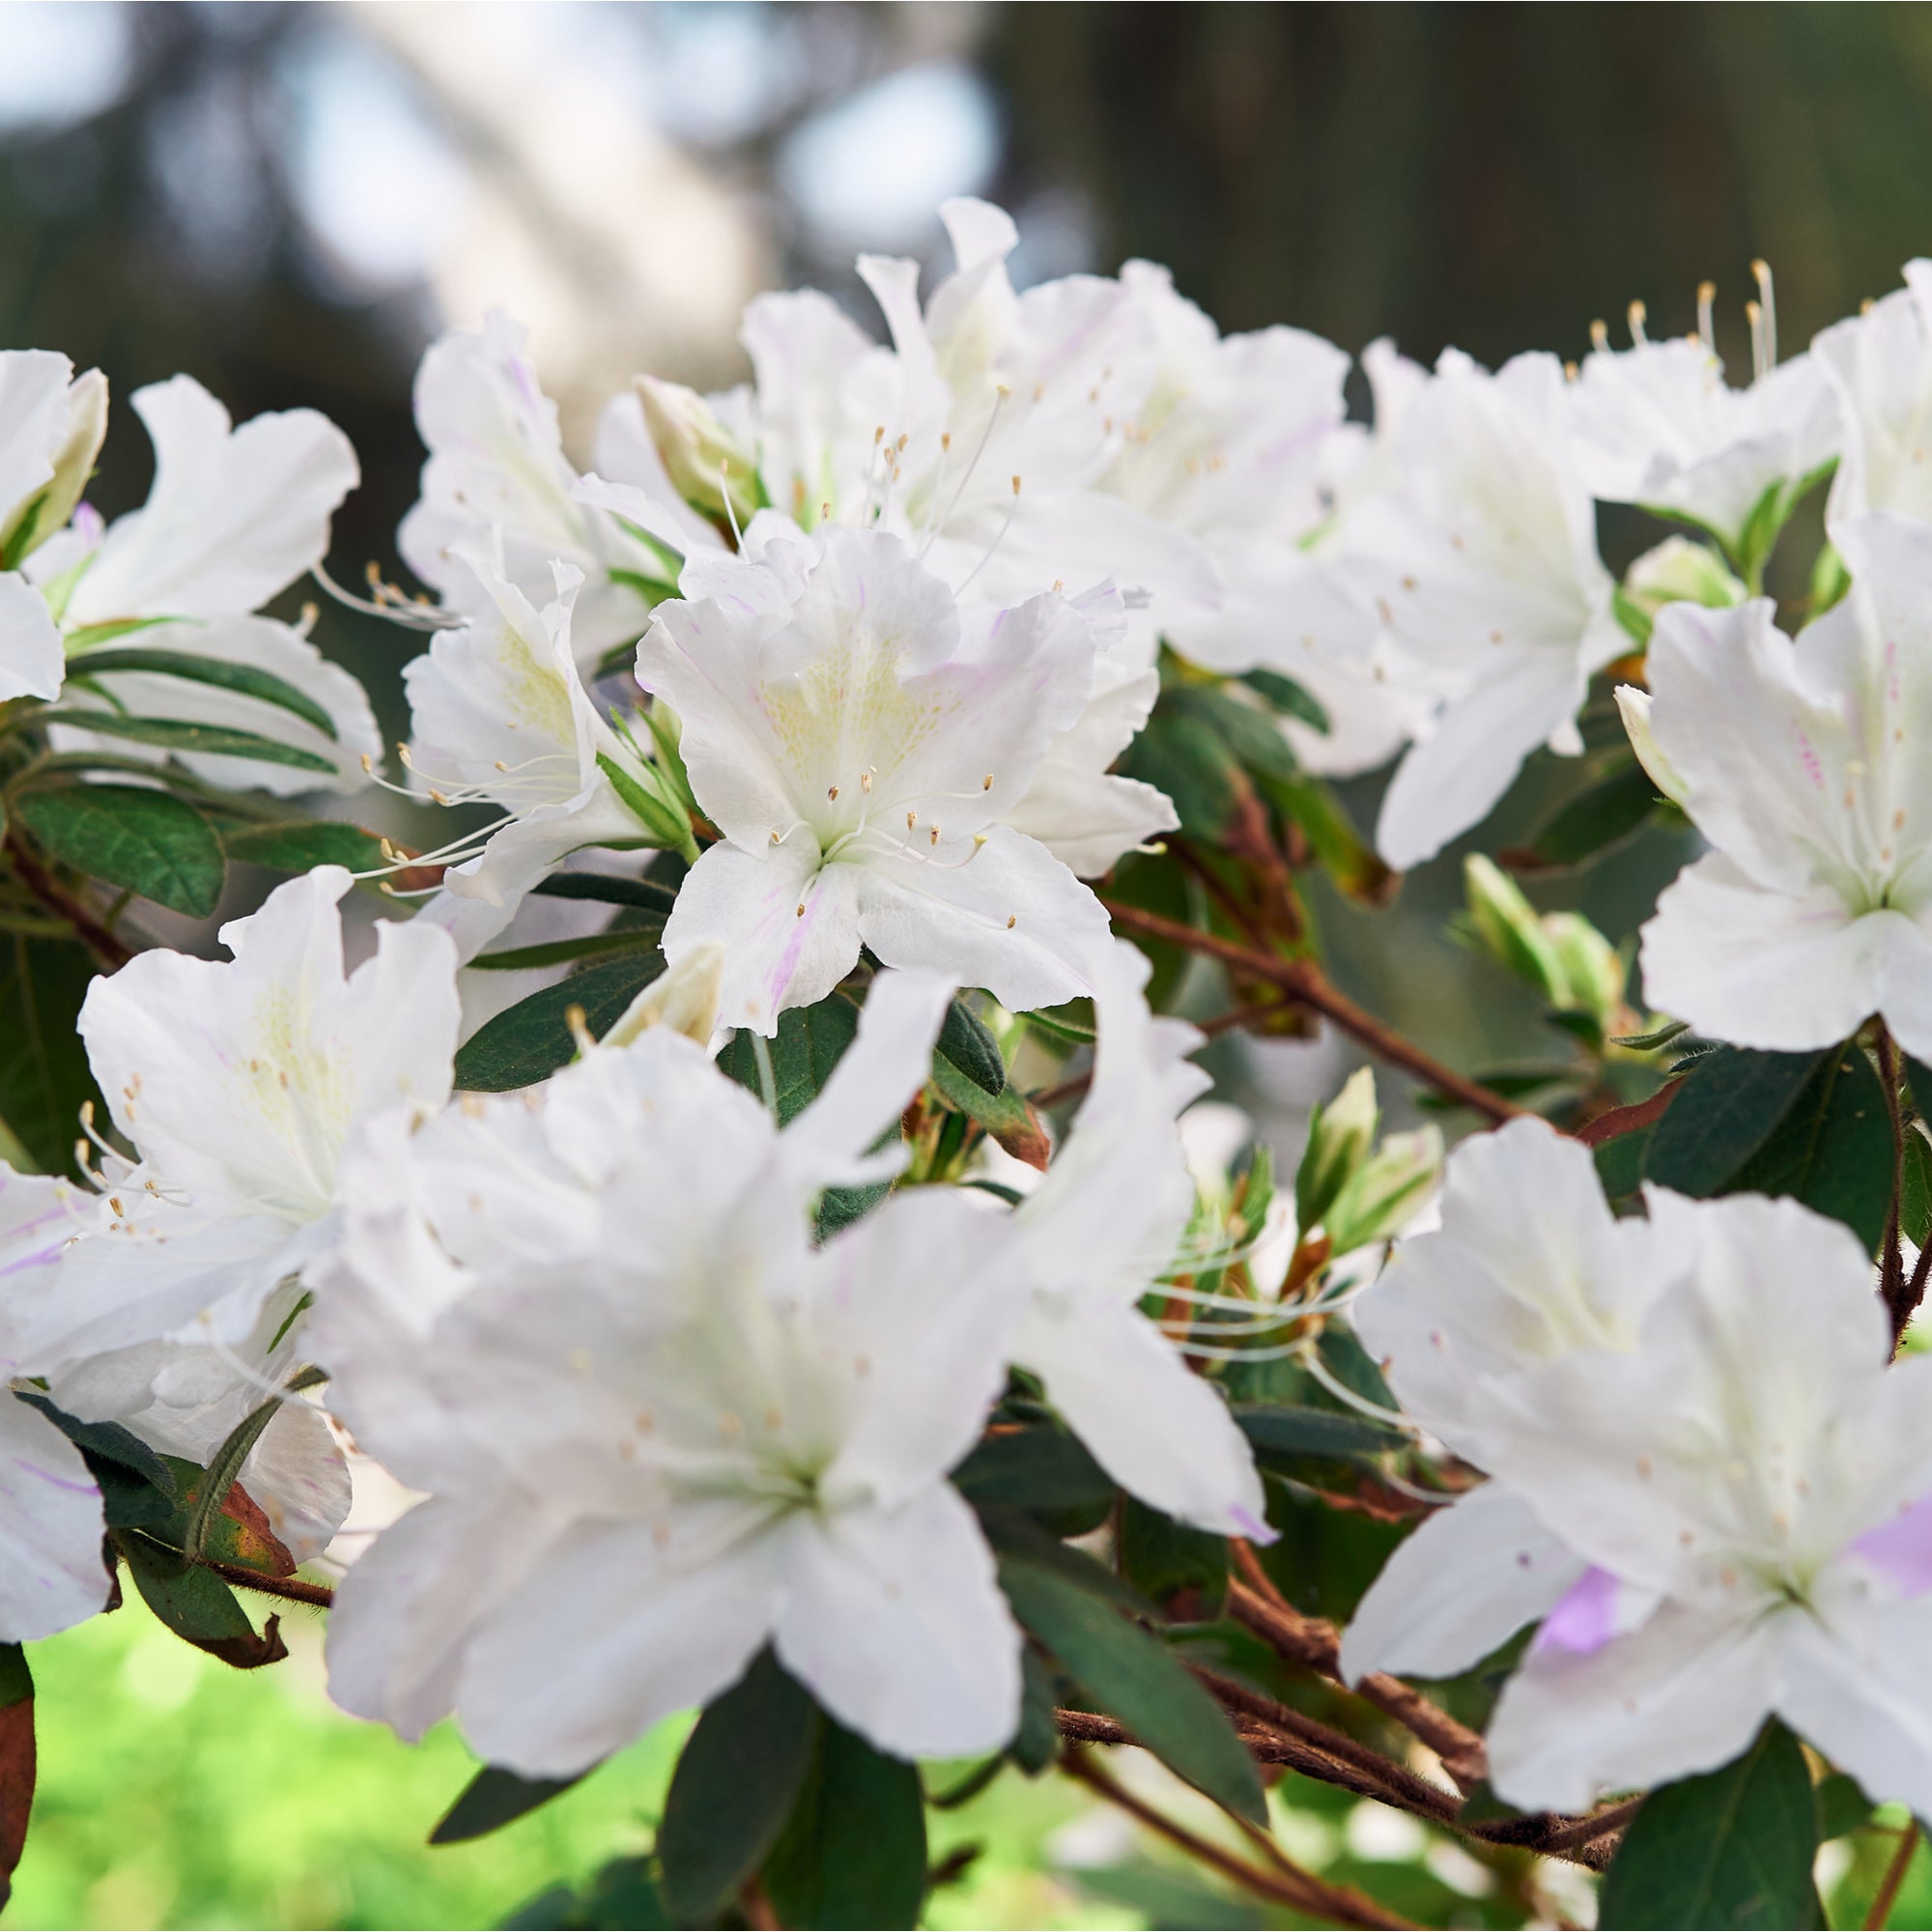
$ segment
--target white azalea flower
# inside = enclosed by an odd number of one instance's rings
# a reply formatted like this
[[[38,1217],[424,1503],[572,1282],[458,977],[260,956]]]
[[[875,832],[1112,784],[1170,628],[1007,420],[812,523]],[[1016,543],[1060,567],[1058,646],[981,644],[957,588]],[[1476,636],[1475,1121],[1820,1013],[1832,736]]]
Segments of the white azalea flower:
[[[661,824],[655,836],[625,802],[613,779],[648,790],[655,782],[646,762],[593,707],[573,656],[574,616],[581,604],[582,578],[569,564],[554,564],[550,599],[537,610],[507,576],[502,548],[459,542],[452,556],[469,575],[474,614],[461,627],[440,632],[404,673],[412,718],[412,770],[439,803],[491,803],[505,815],[482,832],[428,858],[447,860],[441,891],[420,917],[449,929],[466,960],[511,922],[525,895],[572,852],[589,846],[668,842]]]
[[[1348,355],[1317,336],[1284,326],[1222,338],[1209,317],[1176,292],[1167,270],[1137,260],[1124,265],[1120,277],[1161,345],[1158,376],[1128,444],[1108,470],[1102,486],[1150,515],[1193,535],[1214,559],[1223,581],[1218,597],[1158,614],[1165,639],[1201,665],[1234,674],[1263,667],[1292,676],[1323,703],[1331,719],[1327,734],[1288,720],[1283,728],[1303,762],[1319,772],[1352,773],[1382,762],[1408,735],[1408,718],[1395,688],[1373,674],[1377,613],[1338,580],[1334,560],[1344,480],[1363,470],[1365,430],[1345,420]],[[1394,409],[1379,398],[1377,432],[1386,436]],[[1384,379],[1393,354],[1384,343],[1373,356]]]
[[[767,1643],[838,1720],[902,1757],[995,1749],[1017,1719],[1019,1641],[972,1515],[944,1478],[973,1443],[999,1389],[1024,1287],[1008,1223],[938,1189],[899,1196],[818,1251],[810,1245],[800,1159],[817,1174],[876,1174],[865,1152],[921,1083],[950,987],[887,974],[874,982],[859,1037],[816,1103],[781,1135],[757,1101],[672,1029],[651,1027],[629,1048],[598,1050],[553,1080],[536,1111],[514,1099],[477,1101],[411,1137],[372,1135],[325,1328],[337,1400],[361,1441],[429,1497],[380,1537],[343,1583],[329,1630],[330,1687],[339,1703],[414,1736],[452,1708],[479,1754],[532,1776],[580,1772],[667,1716],[724,1690]],[[415,1237],[397,1199],[409,1198],[435,1246]],[[392,1344],[401,1321],[423,1336],[412,1351]]]
[[[1452,1447],[1493,1471],[1493,1482],[1430,1522],[1388,1565],[1350,1633],[1345,1662],[1351,1673],[1393,1659],[1440,1674],[1469,1666],[1519,1624],[1541,1615],[1542,1633],[1498,1703],[1488,1739],[1497,1791],[1521,1805],[1581,1810],[1602,1792],[1646,1786],[1714,1768],[1743,1751],[1768,1716],[1778,1715],[1879,1799],[1932,1799],[1931,1711],[1913,1662],[1932,1631],[1932,1414],[1923,1361],[1888,1368],[1890,1334],[1862,1248],[1847,1229],[1793,1203],[1745,1196],[1701,1203],[1648,1189],[1649,1223],[1612,1224],[1591,1190],[1588,1151],[1512,1125],[1478,1167],[1455,1156],[1458,1226],[1410,1245],[1391,1282],[1377,1344],[1393,1346],[1395,1385]]]
[[[328,731],[275,703],[199,682],[149,672],[99,673],[99,685],[127,713],[254,731],[330,760],[335,778],[279,763],[188,753],[182,761],[210,782],[290,794],[327,785],[349,791],[363,783],[362,760],[381,745],[366,696],[352,675],[322,657],[302,630],[253,613],[324,557],[332,512],[359,477],[354,452],[340,431],[313,410],[263,414],[235,429],[225,409],[193,379],[179,376],[136,392],[132,400],[156,445],[156,476],[148,502],[104,528],[85,505],[69,526],[33,553],[28,569],[66,634],[70,674],[86,673],[88,649],[119,645],[215,659],[260,668],[290,684],[330,722]],[[157,760],[167,753],[136,741],[61,725],[54,733],[58,748],[81,746]]]
[[[24,1356],[50,1378],[55,1401],[91,1420],[119,1419],[169,1446],[217,1443],[288,1357],[276,1352],[301,1312],[305,1272],[336,1236],[340,1150],[357,1121],[401,1104],[434,1109],[447,1097],[457,1021],[453,950],[446,935],[429,926],[380,924],[378,954],[345,978],[337,904],[351,881],[340,867],[324,867],[280,887],[256,915],[222,927],[232,963],[152,950],[91,986],[78,1022],[95,1076],[135,1158],[102,1152],[99,1200],[75,1207],[61,1265],[21,1307]],[[293,1522],[316,1503],[311,1495],[259,1497]],[[287,1438],[312,1427],[291,1406],[270,1434]]]
[[[1577,467],[1593,495],[1604,500],[1634,503],[1695,523],[1712,532],[1732,557],[1761,565],[1762,555],[1747,560],[1747,527],[1769,491],[1786,491],[1786,503],[1839,452],[1839,411],[1825,370],[1806,354],[1777,362],[1768,270],[1759,277],[1765,303],[1753,305],[1753,377],[1747,387],[1732,388],[1711,340],[1708,283],[1700,293],[1703,314],[1698,335],[1654,343],[1644,336],[1641,304],[1632,307],[1633,347],[1614,353],[1602,333],[1571,391]]]
[[[1269,1542],[1264,1492],[1249,1446],[1218,1390],[1196,1374],[1139,1304],[1179,1257],[1196,1199],[1176,1117],[1209,1082],[1187,1059],[1202,1037],[1182,1022],[1151,1015],[1142,991],[1149,970],[1144,955],[1121,941],[1098,948],[1089,963],[1099,1025],[1094,1081],[1066,1142],[1014,1214],[1035,1293],[1013,1350],[1015,1361],[1039,1376],[1053,1404],[1115,1481],[1165,1514],[1221,1534]]]
[[[686,599],[662,605],[639,651],[638,682],[670,703],[682,722],[682,751],[698,807],[723,834],[686,879],[664,937],[668,959],[711,940],[728,952],[721,1019],[770,1034],[783,1009],[812,1004],[834,989],[867,945],[885,964],[934,968],[984,986],[1012,1010],[1057,1003],[1083,990],[1076,958],[1105,935],[1104,911],[1050,850],[1008,822],[1028,795],[1050,743],[1079,721],[1093,685],[1096,628],[1085,609],[1050,594],[1008,611],[962,606],[891,536],[828,527],[808,539],[769,513],[755,521],[744,554],[686,568]]]
[[[90,473],[105,428],[106,384],[97,371],[75,380],[68,357],[43,351],[0,351],[0,703],[18,696],[57,697],[64,677],[64,653],[58,627],[45,604],[16,568],[26,555],[68,521]]]
[[[1593,671],[1628,648],[1627,639],[1611,613],[1612,582],[1595,551],[1594,504],[1568,458],[1565,380],[1550,355],[1521,355],[1492,375],[1455,352],[1444,352],[1435,378],[1405,409],[1396,439],[1397,483],[1349,513],[1349,581],[1374,597],[1392,639],[1394,667],[1435,707],[1385,795],[1377,837],[1383,859],[1401,868],[1422,862],[1487,815],[1536,746],[1570,753],[1581,749],[1574,722]]]
[[[430,452],[422,473],[420,497],[400,526],[398,546],[412,571],[455,610],[486,617],[491,608],[464,555],[501,535],[507,580],[533,605],[549,598],[554,563],[569,564],[584,579],[574,638],[586,672],[594,671],[607,652],[639,637],[648,620],[653,586],[667,587],[673,566],[628,532],[608,512],[576,497],[578,474],[564,454],[555,405],[542,390],[524,351],[527,330],[502,310],[492,310],[480,331],[449,330],[426,351],[416,378],[413,404],[418,431]],[[599,463],[616,460],[615,480],[653,484],[664,474],[646,439],[610,440],[600,431]]]
[[[1879,509],[1932,523],[1932,475],[1928,475],[1928,420],[1932,420],[1932,262],[1920,259],[1905,265],[1905,287],[1884,297],[1866,312],[1827,328],[1814,339],[1810,353],[1836,392],[1842,415],[1843,451],[1828,500],[1828,525]]]
[[[1833,529],[1854,576],[1852,591],[1794,642],[1776,630],[1769,600],[1719,611],[1679,604],[1662,612],[1646,663],[1651,694],[1621,694],[1652,772],[1670,788],[1712,846],[1662,895],[1643,935],[1640,962],[1647,999],[1710,1037],[1779,1051],[1823,1046],[1843,1038],[1877,1011],[1911,1054],[1932,1054],[1932,800],[1926,796],[1920,749],[1932,728],[1927,597],[1932,594],[1932,528],[1879,513]]]

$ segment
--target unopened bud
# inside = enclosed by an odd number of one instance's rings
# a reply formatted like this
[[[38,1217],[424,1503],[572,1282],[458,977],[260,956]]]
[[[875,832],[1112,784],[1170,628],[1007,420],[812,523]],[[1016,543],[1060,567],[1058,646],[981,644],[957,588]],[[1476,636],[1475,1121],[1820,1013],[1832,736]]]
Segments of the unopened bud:
[[[713,941],[698,945],[639,992],[603,1039],[605,1048],[628,1046],[649,1028],[662,1026],[707,1046],[715,1029],[726,953],[723,946]]]
[[[1371,1153],[1379,1118],[1373,1070],[1364,1066],[1352,1074],[1332,1102],[1315,1109],[1311,1119],[1309,1138],[1295,1179],[1296,1225],[1303,1234],[1324,1221],[1329,1208]]]
[[[1389,1135],[1371,1158],[1359,1167],[1327,1212],[1324,1223],[1334,1255],[1341,1256],[1398,1236],[1414,1218],[1440,1184],[1444,1151],[1439,1129],[1431,1124],[1412,1132]]]
[[[1500,965],[1543,994],[1554,1007],[1567,1005],[1567,981],[1560,956],[1541,919],[1514,880],[1482,854],[1470,854],[1464,863],[1467,918],[1461,930]]]
[[[1631,567],[1623,583],[1626,596],[1653,619],[1667,603],[1688,602],[1715,609],[1732,608],[1745,602],[1748,594],[1746,584],[1729,570],[1714,548],[1675,534],[1640,556]]]
[[[68,524],[92,475],[106,432],[108,410],[108,384],[101,372],[93,369],[69,385],[67,421],[61,444],[48,455],[54,471],[46,485],[25,500],[0,513],[0,550],[10,568]]]
[[[671,483],[687,503],[707,517],[742,529],[766,502],[754,460],[719,418],[703,397],[688,386],[640,376],[636,380],[648,427]]]
[[[1559,1006],[1591,1013],[1605,1034],[1617,1030],[1623,1007],[1627,976],[1626,961],[1609,940],[1579,913],[1566,912],[1545,915],[1542,924],[1556,953],[1567,989]]]
[[[1644,770],[1662,795],[1681,807],[1685,803],[1687,790],[1684,782],[1664,757],[1655,739],[1651,724],[1652,695],[1634,686],[1619,686],[1614,693],[1619,711],[1633,749]]]

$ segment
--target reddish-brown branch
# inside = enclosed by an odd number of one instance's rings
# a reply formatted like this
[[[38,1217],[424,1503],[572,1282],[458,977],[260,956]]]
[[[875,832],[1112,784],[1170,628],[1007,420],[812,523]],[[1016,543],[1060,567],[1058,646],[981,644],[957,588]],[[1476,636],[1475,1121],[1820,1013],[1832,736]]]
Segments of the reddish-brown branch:
[[[1339,1926],[1372,1928],[1411,1928],[1414,1922],[1396,1916],[1353,1889],[1332,1886],[1298,1867],[1275,1847],[1270,1853],[1273,1870],[1264,1870],[1196,1833],[1121,1785],[1086,1752],[1074,1747],[1062,1754],[1062,1768],[1134,1818],[1254,1894],[1321,1921]]]
[[[1880,1932],[1887,1925],[1916,1851],[1919,1837],[1919,1826],[1915,1818],[1900,1829],[1897,1846],[1863,1922],[1866,1932]]]
[[[1499,1125],[1529,1111],[1451,1069],[1364,1009],[1329,982],[1313,961],[1282,959],[1117,900],[1102,900],[1117,926],[1217,959],[1241,974],[1279,987],[1291,1000],[1323,1015],[1390,1065],[1401,1067],[1430,1087]]]
[[[69,891],[40,861],[23,839],[10,836],[5,845],[16,874],[40,901],[71,927],[77,939],[92,952],[102,971],[115,972],[132,957],[132,952],[94,915],[79,895]]]
[[[203,1556],[194,1560],[230,1583],[269,1596],[320,1608],[331,1608],[334,1599],[332,1589],[327,1586],[312,1583],[298,1577],[274,1577],[249,1568]]]

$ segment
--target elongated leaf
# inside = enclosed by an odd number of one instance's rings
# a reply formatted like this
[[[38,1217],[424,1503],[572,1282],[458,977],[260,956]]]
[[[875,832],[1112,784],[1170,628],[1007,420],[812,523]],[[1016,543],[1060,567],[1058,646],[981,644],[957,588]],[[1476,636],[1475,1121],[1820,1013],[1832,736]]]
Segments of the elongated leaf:
[[[1230,1556],[1227,1539],[1182,1523],[1128,1496],[1119,1522],[1119,1561],[1122,1573],[1155,1603],[1165,1607],[1180,1593],[1191,1593],[1194,1601],[1184,1613],[1190,1618],[1210,1618],[1218,1613],[1226,1593]]]
[[[1236,1404],[1232,1414],[1263,1461],[1304,1456],[1330,1458],[1376,1454],[1399,1446],[1404,1439],[1398,1433],[1362,1416],[1313,1407],[1272,1404]]]
[[[74,1022],[95,967],[84,947],[69,941],[0,934],[0,1115],[42,1173],[75,1175],[74,1151],[82,1104],[99,1099]]]
[[[133,647],[108,647],[80,652],[70,660],[70,676],[89,678],[119,673],[137,673],[165,676],[213,686],[272,705],[303,720],[331,740],[339,736],[335,723],[326,708],[288,680],[252,666],[178,651]]]
[[[1009,1507],[1037,1511],[1080,1510],[1111,1507],[1116,1492],[1113,1481],[1076,1438],[1056,1428],[1040,1426],[984,1437],[952,1473],[955,1486],[975,1506]]]
[[[1021,1624],[1044,1644],[1086,1692],[1179,1776],[1235,1814],[1264,1825],[1265,1805],[1256,1767],[1219,1706],[1185,1667],[1154,1636],[1057,1575],[1025,1558],[1006,1557],[1000,1564],[1000,1581]]]
[[[1628,752],[1609,757],[1595,781],[1562,806],[1537,830],[1526,846],[1503,855],[1512,869],[1534,870],[1577,867],[1606,855],[1634,835],[1652,817],[1661,803],[1656,783]]]
[[[1233,690],[1191,685],[1172,691],[1161,700],[1180,715],[1194,717],[1215,732],[1240,766],[1255,776],[1266,776],[1293,783],[1299,775],[1299,763],[1274,718],[1266,711],[1240,699]]]
[[[490,1834],[575,1786],[588,1772],[558,1779],[528,1779],[500,1767],[486,1766],[480,1769],[430,1834],[428,1842],[434,1845],[461,1843]]]
[[[664,1895],[680,1924],[704,1924],[757,1873],[776,1844],[812,1767],[821,1722],[816,1705],[766,1650],[737,1684],[707,1707],[677,1762],[658,1836]]]
[[[1061,1539],[1063,1534],[1033,1513],[981,1503],[976,1506],[987,1541],[1001,1557],[1021,1560],[1055,1574],[1072,1590],[1112,1603],[1134,1616],[1151,1620],[1159,1615],[1155,1605],[1129,1579],[1121,1576],[1085,1550]]]
[[[573,1005],[582,1008],[590,1034],[600,1037],[623,1013],[637,994],[664,971],[663,953],[653,950],[631,952],[532,994],[486,1022],[457,1052],[453,1078],[458,1089],[480,1092],[513,1091],[539,1082],[571,1061],[577,1051],[566,1017]]]
[[[240,825],[223,833],[222,843],[229,859],[271,869],[301,872],[322,865],[339,865],[353,871],[373,871],[385,864],[377,836],[358,826],[333,821],[302,819]]]
[[[94,1468],[103,1461],[121,1465],[171,1498],[175,1492],[175,1478],[168,1463],[124,1426],[110,1422],[85,1423],[57,1407],[48,1396],[23,1390],[17,1398],[46,1416],[73,1442]]]
[[[1226,739],[1208,720],[1184,710],[1177,711],[1164,696],[1145,728],[1122,756],[1120,766],[1122,773],[1161,790],[1174,804],[1183,834],[1209,841],[1218,840],[1250,788],[1240,762]]]
[[[1331,731],[1331,721],[1325,707],[1298,682],[1278,672],[1263,668],[1242,673],[1241,681],[1264,697],[1279,714],[1295,719],[1315,731],[1326,735]]]
[[[916,1925],[923,1904],[928,1871],[923,1792],[915,1766],[883,1754],[828,1719],[822,1726],[815,1764],[793,1814],[765,1869],[765,1888],[781,1923],[797,1928],[895,1928]]]
[[[1007,1068],[999,1047],[990,1031],[959,999],[951,1004],[935,1046],[935,1053],[991,1095],[1003,1094],[1008,1084]]]
[[[176,1553],[158,1548],[138,1531],[119,1531],[114,1538],[141,1595],[158,1618],[185,1640],[240,1669],[254,1669],[279,1661],[289,1654],[279,1634],[279,1618],[270,1615],[259,1635],[228,1584],[207,1569],[184,1563]]]
[[[1290,781],[1265,774],[1258,780],[1264,794],[1283,817],[1298,827],[1318,862],[1345,895],[1370,906],[1385,903],[1397,888],[1397,876],[1360,835],[1332,787],[1323,780],[1306,775]]]
[[[1818,1841],[1817,1809],[1807,1764],[1795,1737],[1774,1720],[1742,1756],[1716,1772],[1662,1786],[1648,1797],[1629,1829],[1601,1890],[1599,1924],[1610,1932],[1647,1932],[1647,1928],[1811,1928],[1826,1923],[1811,1876]]]
[[[656,881],[591,872],[566,871],[552,874],[532,889],[535,895],[605,902],[669,914],[676,902],[676,891]]]
[[[73,727],[151,744],[177,755],[218,755],[247,758],[329,774],[337,769],[329,758],[249,731],[162,719],[133,718],[106,710],[61,707],[38,714],[36,722]]]
[[[777,1117],[781,1125],[790,1122],[823,1089],[833,1069],[856,1037],[860,1009],[842,993],[836,993],[809,1008],[788,1009],[781,1017],[776,1036],[766,1042],[772,1069]],[[718,1057],[719,1067],[757,1095],[762,1092],[756,1054],[750,1034],[741,1030]]]
[[[162,790],[101,784],[25,793],[14,800],[14,812],[43,849],[62,864],[190,917],[205,918],[215,912],[226,878],[222,845],[211,824],[189,805]]]
[[[657,949],[662,941],[662,922],[639,926],[613,929],[558,941],[542,943],[482,954],[468,962],[472,970],[517,971],[546,968],[611,954]]]
[[[1686,1195],[1704,1199],[1725,1191],[1741,1169],[1768,1141],[1826,1058],[1823,1053],[1775,1054],[1721,1045],[1697,1060],[1650,1137],[1643,1177]]]
[[[1010,1086],[995,1094],[945,1058],[935,1057],[931,1080],[944,1098],[982,1127],[1008,1152],[1042,1172],[1049,1163],[1051,1145],[1029,1099]]]

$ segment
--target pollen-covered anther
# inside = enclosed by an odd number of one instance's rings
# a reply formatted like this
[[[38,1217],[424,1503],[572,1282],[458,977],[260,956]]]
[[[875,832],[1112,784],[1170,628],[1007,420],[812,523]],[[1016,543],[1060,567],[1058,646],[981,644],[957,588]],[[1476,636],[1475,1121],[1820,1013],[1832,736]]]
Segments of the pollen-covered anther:
[[[862,791],[869,794],[873,787],[874,770],[868,770],[860,776],[860,783]]]
[[[929,836],[929,841],[931,845],[936,847],[940,840],[941,835],[941,826],[936,822],[930,827]]]
[[[982,782],[982,791],[990,791],[994,784],[994,775],[989,773],[984,776]]]
[[[806,910],[806,906],[804,902],[799,902],[795,908],[795,917],[801,919],[805,916]]]
[[[839,788],[836,783],[828,788],[827,796],[829,802],[836,802],[839,795]]]
[[[1017,921],[1017,915],[1010,915],[1006,923],[1007,929],[1011,930],[1016,926]]]

